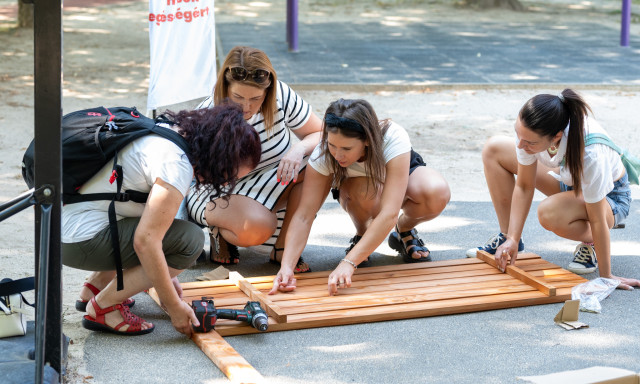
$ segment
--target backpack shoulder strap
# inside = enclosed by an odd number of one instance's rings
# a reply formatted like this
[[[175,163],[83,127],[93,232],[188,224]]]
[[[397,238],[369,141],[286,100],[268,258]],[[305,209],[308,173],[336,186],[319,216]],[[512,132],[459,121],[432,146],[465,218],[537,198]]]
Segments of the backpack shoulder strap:
[[[599,133],[589,133],[585,138],[585,147],[594,144],[602,144],[606,145],[615,150],[618,154],[622,154],[623,150],[619,147],[607,136],[603,134]]]
[[[156,124],[151,129],[152,132],[157,134],[173,142],[179,147],[188,155],[190,154],[190,147],[186,140],[179,134],[175,131],[171,129],[164,127],[160,126]]]

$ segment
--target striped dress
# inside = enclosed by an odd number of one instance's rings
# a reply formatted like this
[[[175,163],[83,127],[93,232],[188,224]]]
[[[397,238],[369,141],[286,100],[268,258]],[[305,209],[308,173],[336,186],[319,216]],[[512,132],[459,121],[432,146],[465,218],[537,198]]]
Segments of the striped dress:
[[[243,195],[252,198],[270,210],[272,210],[277,200],[287,187],[277,182],[277,169],[280,161],[284,155],[292,147],[292,132],[301,127],[307,122],[312,112],[311,107],[285,83],[278,81],[277,88],[277,109],[272,132],[270,137],[267,136],[263,117],[260,111],[247,121],[253,126],[260,135],[262,150],[261,158],[257,167],[246,176],[240,179],[231,194]],[[210,202],[210,193],[203,192],[192,187],[187,197],[187,205],[190,218],[203,226],[207,225],[204,215],[207,202]],[[208,97],[196,108],[213,108],[213,97]],[[305,155],[303,166],[305,166],[308,159]]]

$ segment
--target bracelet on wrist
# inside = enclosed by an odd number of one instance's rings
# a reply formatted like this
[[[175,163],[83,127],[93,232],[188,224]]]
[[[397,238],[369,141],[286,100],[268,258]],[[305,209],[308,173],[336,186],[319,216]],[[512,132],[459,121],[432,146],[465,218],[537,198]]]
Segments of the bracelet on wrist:
[[[348,259],[344,258],[339,262],[345,262],[349,264],[355,268],[353,269],[357,269],[357,265],[352,261]]]

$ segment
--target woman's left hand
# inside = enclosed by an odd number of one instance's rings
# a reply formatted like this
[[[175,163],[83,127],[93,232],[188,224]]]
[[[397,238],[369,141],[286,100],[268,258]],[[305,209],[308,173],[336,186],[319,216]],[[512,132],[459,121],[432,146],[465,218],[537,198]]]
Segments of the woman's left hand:
[[[508,263],[509,264],[514,265],[517,258],[518,252],[518,243],[511,238],[507,237],[506,241],[498,247],[494,256],[497,263],[498,268],[501,272],[505,272]]]
[[[277,180],[284,185],[285,185],[292,181],[296,182],[301,168],[304,155],[304,147],[298,143],[293,145],[280,161],[277,171]]]
[[[610,278],[613,279],[618,280],[621,282],[620,283],[617,287],[617,289],[631,290],[635,289],[632,287],[640,287],[640,280],[615,276],[611,275]]]
[[[333,295],[337,294],[339,288],[347,288],[351,286],[351,278],[355,270],[353,266],[348,263],[344,262],[340,262],[334,271],[330,275],[328,279],[328,287],[329,295]]]

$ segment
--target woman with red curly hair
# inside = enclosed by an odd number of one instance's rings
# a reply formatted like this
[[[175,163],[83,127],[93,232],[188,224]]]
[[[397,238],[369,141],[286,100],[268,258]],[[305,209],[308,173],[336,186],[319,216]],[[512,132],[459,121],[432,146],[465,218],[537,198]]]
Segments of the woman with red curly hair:
[[[198,322],[191,307],[181,299],[181,289],[175,277],[192,264],[201,253],[204,241],[200,227],[194,223],[174,218],[194,178],[197,186],[205,185],[213,192],[228,198],[225,188],[231,188],[259,162],[261,152],[258,134],[243,118],[241,107],[227,104],[215,108],[167,114],[174,124],[164,124],[184,137],[190,148],[190,153],[186,153],[173,142],[154,134],[138,138],[118,152],[117,161],[123,168],[122,190],[133,190],[150,193],[146,203],[126,202],[115,202],[124,285],[123,290],[117,290],[113,250],[108,211],[110,202],[105,200],[90,201],[64,205],[62,211],[62,242],[63,264],[75,268],[94,271],[82,289],[76,308],[87,312],[82,321],[84,327],[91,330],[104,331],[125,335],[137,335],[152,332],[154,325],[133,314],[129,308],[135,303],[130,297],[154,286],[177,331],[189,336]],[[115,185],[108,182],[113,167],[109,162],[78,191],[82,194],[115,192]]]

